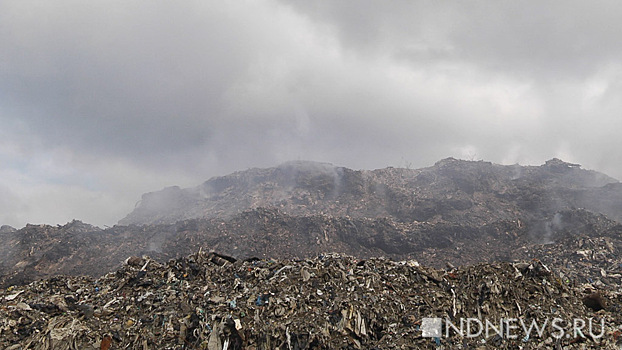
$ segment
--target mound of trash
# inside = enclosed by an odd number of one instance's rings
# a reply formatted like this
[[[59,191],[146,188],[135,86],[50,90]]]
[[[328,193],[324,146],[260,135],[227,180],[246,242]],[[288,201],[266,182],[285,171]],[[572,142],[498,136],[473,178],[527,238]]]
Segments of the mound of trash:
[[[311,259],[289,260],[256,259],[239,260],[212,252],[200,252],[162,264],[146,256],[128,258],[123,267],[100,278],[60,276],[0,290],[0,349],[206,349],[210,350],[267,349],[436,349],[440,348],[513,349],[525,348],[618,349],[622,346],[622,292],[619,285],[601,289],[593,283],[586,283],[565,271],[552,268],[539,260],[474,265],[469,267],[440,269],[424,267],[414,260],[396,261],[384,258],[361,259],[345,255],[327,254]],[[585,251],[599,243],[587,243]],[[593,252],[586,252],[586,259],[593,256]]]
[[[559,211],[550,218],[529,224],[520,219],[502,221],[479,227],[444,222],[432,223],[423,222],[399,223],[386,218],[377,219],[344,217],[332,217],[325,215],[291,216],[274,209],[257,209],[237,215],[229,220],[213,219],[188,220],[170,224],[135,226],[117,226],[102,230],[76,220],[63,226],[29,225],[22,229],[0,235],[0,288],[29,283],[36,280],[64,274],[77,276],[86,275],[96,278],[119,268],[128,256],[149,256],[161,263],[191,254],[199,249],[212,250],[242,260],[253,257],[280,259],[300,259],[311,258],[328,251],[341,253],[364,259],[383,256],[396,260],[416,260],[427,266],[443,268],[447,262],[457,266],[500,261],[516,261],[537,258],[548,262],[551,257],[559,257],[555,265],[564,266],[569,262],[585,264],[577,260],[585,257],[575,254],[582,244],[591,240],[607,240],[608,244],[601,249],[607,250],[605,262],[597,261],[599,267],[609,271],[620,270],[612,267],[622,254],[622,225],[602,215],[579,209]]]
[[[622,232],[622,184],[604,174],[583,169],[579,165],[553,159],[540,166],[501,165],[480,161],[474,162],[449,158],[423,169],[401,169],[353,170],[324,163],[290,162],[268,169],[251,169],[211,179],[199,186],[185,189],[171,187],[159,192],[145,194],[134,210],[117,226],[101,229],[76,220],[64,225],[29,225],[18,230],[4,225],[0,230],[0,287],[27,283],[61,274],[100,276],[119,267],[127,256],[148,255],[160,262],[187,256],[201,247],[240,259],[254,257],[282,259],[307,258],[329,251],[365,258],[383,256],[398,260],[416,259],[427,266],[442,267],[447,262],[459,265],[542,258],[542,254],[530,255],[539,244],[549,244],[579,236],[607,237],[611,231]],[[618,234],[611,239],[618,243],[622,236]]]
[[[122,225],[169,224],[184,220],[204,218],[228,218],[259,207],[277,209],[293,216],[324,214],[335,217],[372,218],[390,218],[398,222],[408,223],[413,221],[428,222],[441,221],[480,226],[503,220],[521,218],[526,219],[546,217],[561,209],[572,207],[583,208],[608,215],[611,219],[622,221],[622,184],[605,174],[583,169],[579,165],[553,159],[540,166],[500,165],[482,161],[468,161],[449,158],[439,161],[431,167],[417,169],[389,168],[373,170],[354,170],[329,164],[305,161],[288,162],[272,168],[250,169],[211,179],[198,186],[189,188],[168,187],[160,191],[144,194],[132,212],[118,222]]]

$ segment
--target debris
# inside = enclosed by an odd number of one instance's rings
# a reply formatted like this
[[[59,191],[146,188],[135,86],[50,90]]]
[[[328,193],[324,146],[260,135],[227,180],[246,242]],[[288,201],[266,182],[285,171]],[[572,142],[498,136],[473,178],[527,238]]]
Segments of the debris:
[[[125,264],[140,265],[144,255],[160,263],[193,253],[198,249],[218,251],[211,258],[215,264],[223,265],[253,257],[282,259],[309,258],[331,251],[352,255],[362,259],[384,256],[397,260],[415,260],[423,265],[441,268],[497,261],[526,261],[537,258],[549,266],[544,254],[534,254],[536,244],[558,245],[560,241],[578,237],[610,237],[614,248],[620,239],[622,216],[622,185],[609,177],[554,158],[541,166],[506,166],[483,162],[472,162],[449,158],[423,169],[386,168],[369,171],[357,171],[324,163],[292,162],[268,169],[252,169],[212,179],[194,188],[184,189],[172,187],[159,192],[144,195],[140,205],[117,226],[101,229],[75,220],[63,226],[30,225],[18,230],[6,227],[0,229],[0,287],[22,285],[58,274],[100,276]],[[582,245],[569,247],[577,256],[572,259],[598,260],[609,259],[612,246],[600,251]],[[618,265],[607,265],[590,277],[606,285],[619,282],[622,270]]]
[[[294,163],[271,169],[252,170],[210,180],[196,190],[171,188],[159,194],[148,194],[126,222],[133,225],[101,229],[76,221],[61,226],[29,225],[20,230],[0,227],[0,349],[206,349],[210,350],[319,349],[508,348],[619,349],[622,341],[622,225],[621,186],[612,179],[554,158],[541,167],[500,166],[489,163],[444,159],[430,168],[414,170],[389,168],[372,171],[357,171],[325,165]],[[571,336],[558,340],[549,335],[523,334],[519,337],[423,337],[423,319],[439,318],[458,323],[465,318],[543,320],[602,320],[603,338]],[[180,210],[162,214],[154,204],[168,198]]]
[[[133,257],[129,257],[125,262],[127,264],[134,267],[141,266],[144,264],[144,260],[142,258],[135,256],[131,256]]]
[[[566,320],[595,318],[602,319],[607,336],[597,339],[564,339],[560,344],[572,348],[613,348],[621,336],[614,337],[622,324],[621,291],[612,289],[596,289],[574,280],[569,283],[561,282],[568,274],[536,260],[526,262],[481,264],[444,270],[384,258],[360,259],[347,255],[327,254],[311,259],[284,260],[258,259],[221,263],[210,253],[200,252],[184,258],[175,259],[162,264],[145,257],[149,263],[144,271],[140,264],[124,264],[121,268],[98,279],[65,276],[33,282],[9,300],[0,298],[0,349],[19,344],[23,348],[42,349],[99,348],[163,349],[172,348],[227,350],[236,349],[400,349],[445,347],[492,348],[510,349],[548,342],[552,348],[557,340],[547,340],[550,335],[509,338],[465,338],[458,336],[423,338],[420,326],[423,318],[436,317],[457,321],[462,318],[479,317],[493,320],[519,318],[543,320],[557,318]],[[145,272],[140,284],[131,284],[140,270]],[[4,290],[0,290],[0,295],[13,295]],[[93,286],[101,286],[98,293]]]
[[[607,308],[606,304],[607,304],[600,292],[595,292],[585,296],[582,300],[583,304],[594,311],[597,311],[602,310]]]
[[[111,346],[112,340],[111,336],[107,335],[105,335],[101,342],[100,347],[101,350],[109,350]]]

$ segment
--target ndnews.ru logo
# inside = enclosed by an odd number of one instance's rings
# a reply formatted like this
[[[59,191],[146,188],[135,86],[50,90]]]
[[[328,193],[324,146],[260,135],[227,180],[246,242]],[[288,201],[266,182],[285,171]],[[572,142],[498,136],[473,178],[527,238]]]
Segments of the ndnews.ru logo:
[[[436,318],[423,318],[421,324],[422,336],[435,338],[448,337],[455,335],[468,338],[498,336],[505,339],[528,339],[536,337],[543,339],[550,336],[556,339],[569,338],[601,338],[605,332],[604,318],[601,318],[599,323],[590,318],[586,320],[577,318],[569,322],[561,318],[545,319],[541,321],[533,319],[529,321],[521,318],[503,318],[495,322],[486,319],[482,320],[475,318],[462,318],[452,321],[448,319]]]

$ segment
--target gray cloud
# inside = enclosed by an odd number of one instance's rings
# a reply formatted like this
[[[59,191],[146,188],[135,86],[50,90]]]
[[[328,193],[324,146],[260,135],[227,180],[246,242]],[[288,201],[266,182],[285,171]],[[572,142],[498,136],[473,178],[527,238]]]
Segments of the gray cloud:
[[[381,3],[370,1],[313,2],[297,1],[284,1],[302,14],[332,27],[343,46],[365,54],[391,55],[409,60],[418,65],[438,65],[452,62],[471,65],[480,69],[495,70],[505,75],[519,74],[536,75],[540,78],[554,77],[568,79],[590,73],[604,64],[616,63],[622,48],[617,40],[619,27],[618,15],[622,10],[622,4],[614,1],[585,2],[579,1],[520,2],[510,1],[483,1],[452,3],[419,1],[415,2],[392,1]]]
[[[426,166],[445,156],[482,159],[506,163],[539,163],[556,156],[621,178],[619,120],[622,103],[622,48],[618,43],[620,5],[615,2],[514,2],[510,1],[455,3],[433,2],[346,2],[270,1],[234,3],[188,1],[181,4],[159,1],[61,1],[51,2],[9,1],[0,3],[0,155],[3,193],[8,193],[0,204],[6,211],[0,222],[20,226],[29,221],[59,223],[76,218],[101,225],[112,224],[130,210],[141,193],[170,185],[192,186],[214,176],[255,166],[271,166],[291,159],[313,159],[358,168],[377,168],[392,165]]]

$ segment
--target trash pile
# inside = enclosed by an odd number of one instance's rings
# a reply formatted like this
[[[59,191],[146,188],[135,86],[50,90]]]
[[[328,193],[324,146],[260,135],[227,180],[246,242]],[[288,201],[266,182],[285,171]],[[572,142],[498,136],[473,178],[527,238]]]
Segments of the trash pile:
[[[113,227],[101,229],[75,220],[65,225],[29,225],[17,230],[7,226],[0,226],[0,287],[26,283],[60,274],[100,276],[119,267],[127,256],[148,255],[160,262],[185,256],[202,247],[241,259],[255,257],[280,259],[307,258],[329,251],[365,258],[383,256],[398,260],[416,259],[426,266],[443,267],[447,261],[456,266],[498,261],[513,261],[544,257],[546,248],[532,247],[584,235],[591,237],[604,236],[622,221],[622,184],[604,174],[582,169],[577,165],[554,159],[541,166],[508,166],[447,158],[423,170],[390,168],[358,171],[322,163],[292,162],[273,168],[248,170],[211,179],[199,186],[187,189],[171,187],[159,192],[145,194],[133,212]]]
[[[613,237],[598,237],[581,236],[563,240],[556,244],[533,246],[530,250],[530,254],[542,257],[542,260],[551,266],[558,266],[562,278],[580,283],[590,283],[600,289],[616,290],[622,286],[622,241]]]
[[[389,168],[373,170],[354,170],[325,163],[301,161],[287,162],[276,167],[260,169],[254,168],[211,179],[198,186],[189,188],[169,187],[157,192],[144,194],[134,210],[118,222],[122,225],[169,224],[184,220],[203,218],[230,218],[245,211],[261,207],[277,209],[292,216],[326,215],[335,217],[372,218],[390,218],[398,222],[408,223],[413,221],[428,222],[442,221],[473,226],[480,226],[507,219],[541,217],[564,208],[582,208],[606,214],[611,218],[622,222],[622,183],[604,174],[583,169],[578,165],[553,159],[540,166],[501,165],[482,161],[469,161],[446,158],[429,167],[419,169]]]
[[[289,260],[255,259],[239,260],[212,252],[200,252],[162,264],[145,256],[128,258],[122,268],[99,278],[60,276],[0,290],[0,348],[13,350],[24,349],[203,349],[211,350],[266,349],[485,349],[554,348],[575,349],[619,349],[622,344],[622,288],[601,289],[597,285],[580,283],[537,260],[527,262],[483,264],[462,268],[435,269],[422,266],[415,260],[395,261],[384,258],[360,259],[345,255],[327,254],[311,259]],[[498,332],[474,334],[472,320],[488,320],[499,328],[503,320],[515,323]],[[538,334],[524,332],[518,322],[550,322],[556,318],[560,329],[548,327]],[[441,333],[430,336],[429,321],[435,318],[442,319]],[[574,333],[576,319],[596,325],[593,330],[583,327],[580,333]]]
[[[252,169],[213,179],[193,189],[170,188],[143,196],[142,203],[122,222],[128,225],[101,229],[75,220],[63,226],[29,225],[19,230],[3,225],[0,232],[0,349],[205,349],[210,350],[251,349],[453,349],[622,348],[622,184],[609,177],[557,159],[538,167],[506,166],[448,158],[424,170],[388,168],[363,172],[311,162],[293,162],[271,169]]]
[[[564,259],[574,264],[587,257],[575,253],[585,249],[574,239],[582,239],[584,243],[606,241],[616,249],[607,253],[601,267],[615,276],[618,269],[606,265],[615,263],[622,252],[622,225],[601,215],[578,209],[561,211],[541,222],[528,223],[520,219],[504,220],[480,227],[445,222],[431,223],[426,222],[398,223],[387,218],[381,219],[343,217],[332,217],[324,215],[304,216],[290,216],[275,209],[258,208],[238,215],[228,220],[214,219],[193,219],[170,224],[135,226],[116,226],[102,230],[77,221],[61,226],[29,225],[22,229],[0,235],[0,288],[20,284],[27,284],[38,279],[64,274],[77,276],[86,275],[96,278],[120,267],[128,256],[150,256],[161,263],[188,255],[200,248],[214,250],[241,260],[253,257],[280,259],[301,259],[313,257],[328,251],[351,255],[361,259],[384,256],[397,260],[415,259],[426,266],[441,268],[450,263],[456,266],[503,261],[517,261],[538,258],[553,266],[566,266]],[[585,275],[593,279],[600,274],[600,270]],[[594,257],[601,260],[602,254]]]

